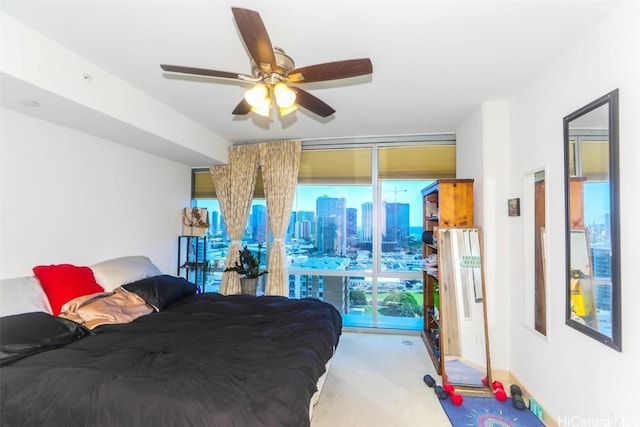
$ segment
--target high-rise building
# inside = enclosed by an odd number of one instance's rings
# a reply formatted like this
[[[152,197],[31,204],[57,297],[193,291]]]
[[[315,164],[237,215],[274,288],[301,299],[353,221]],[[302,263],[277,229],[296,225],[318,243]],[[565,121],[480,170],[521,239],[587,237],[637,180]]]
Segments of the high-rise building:
[[[286,242],[291,242],[291,238],[297,237],[296,234],[297,212],[291,212],[286,234],[285,239]]]
[[[296,223],[295,238],[302,240],[311,240],[312,232],[311,234],[312,227],[312,223],[307,220],[303,221],[299,221]]]
[[[266,206],[262,205],[253,205],[252,209],[251,220],[250,224],[252,241],[255,242],[267,242],[267,213]]]
[[[596,278],[611,278],[611,247],[595,244],[591,245],[591,251],[593,266],[593,276]]]
[[[219,212],[217,211],[212,211],[211,214],[210,229],[210,233],[214,236],[216,236],[219,230],[218,231],[219,217]]]
[[[220,216],[220,236],[221,236],[223,240],[230,240],[228,234],[225,219],[224,221],[224,216]]]
[[[347,233],[346,208],[346,198],[336,198],[325,196],[321,196],[316,199],[317,231],[317,239],[316,243],[319,251],[322,253],[344,255],[346,252],[346,237]]]
[[[317,224],[318,233],[317,234],[316,243],[319,253],[329,255],[333,255],[339,252],[340,241],[338,235],[339,228],[337,219],[335,215],[330,216],[319,216]]]
[[[346,229],[347,237],[357,236],[357,208],[347,208],[346,211],[347,224]]]
[[[382,238],[383,242],[394,242],[397,249],[405,249],[408,247],[409,227],[409,215],[410,205],[406,203],[393,203],[387,202],[384,210],[385,214],[384,229],[382,233]]]
[[[612,306],[611,281],[611,248],[609,242],[592,243],[591,252],[593,272],[593,280],[595,287],[596,306],[598,310],[610,311]]]
[[[312,239],[315,234],[315,212],[311,211],[298,211],[297,216],[296,237],[300,239],[306,239],[304,240]]]
[[[362,212],[361,210],[362,220],[361,222],[362,226],[362,240],[365,242],[372,242],[373,218],[373,206],[372,202],[367,202],[362,204]]]

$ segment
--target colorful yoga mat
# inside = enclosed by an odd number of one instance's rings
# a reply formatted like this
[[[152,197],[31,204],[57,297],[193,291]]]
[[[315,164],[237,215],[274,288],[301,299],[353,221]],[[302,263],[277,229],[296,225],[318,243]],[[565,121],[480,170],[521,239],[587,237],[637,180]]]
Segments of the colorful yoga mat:
[[[527,409],[523,410],[518,410],[513,407],[512,402],[510,398],[505,401],[500,401],[492,397],[474,397],[464,396],[463,403],[458,406],[454,405],[450,399],[440,401],[444,410],[454,427],[544,427],[544,425],[534,414]]]

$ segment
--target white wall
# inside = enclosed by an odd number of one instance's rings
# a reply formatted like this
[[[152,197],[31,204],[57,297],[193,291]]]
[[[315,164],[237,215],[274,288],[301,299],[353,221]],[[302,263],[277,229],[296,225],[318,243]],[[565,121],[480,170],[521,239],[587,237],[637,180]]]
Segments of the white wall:
[[[511,162],[510,191],[515,196],[522,195],[525,176],[534,170],[547,167],[548,251],[547,289],[549,293],[549,310],[548,341],[524,325],[524,314],[522,309],[511,309],[511,369],[556,418],[560,425],[609,425],[632,426],[640,425],[640,406],[637,401],[637,382],[640,378],[640,310],[636,307],[640,299],[640,271],[637,267],[640,250],[636,218],[640,209],[638,186],[640,182],[640,83],[640,2],[625,2],[564,51],[560,57],[525,87],[511,102]],[[565,276],[563,150],[562,117],[616,88],[620,88],[620,141],[622,288],[622,353],[617,352],[565,325]],[[516,227],[511,228],[510,249],[502,262],[511,266],[509,281],[500,285],[511,289],[510,305],[517,308],[523,305],[523,222],[521,218]]]
[[[2,58],[0,62],[0,71],[7,84],[6,90],[12,91],[19,87],[18,93],[12,94],[19,99],[26,93],[44,104],[38,114],[46,114],[49,120],[112,139],[122,144],[160,155],[173,160],[181,160],[197,166],[226,163],[230,143],[208,129],[154,98],[125,82],[70,50],[60,45],[0,11],[0,22]],[[81,113],[81,117],[69,121],[71,112]],[[58,110],[46,110],[45,103],[58,106]],[[93,78],[88,81],[82,78],[83,74],[90,74]],[[10,91],[7,102],[13,98]],[[136,135],[131,138],[122,135]],[[91,121],[89,127],[84,124]]]
[[[603,425],[640,426],[640,407],[637,403],[635,388],[640,376],[640,332],[640,311],[636,306],[640,298],[640,271],[636,266],[640,248],[635,218],[640,210],[637,185],[640,181],[640,125],[640,2],[624,2],[608,16],[569,46],[555,62],[551,64],[509,101],[492,101],[479,106],[457,130],[458,177],[475,179],[475,223],[484,227],[485,259],[492,365],[493,369],[509,369],[535,396],[559,425]],[[622,285],[622,353],[617,352],[565,325],[564,166],[562,124],[563,117],[615,88],[620,88],[620,145]],[[547,169],[547,205],[549,322],[547,338],[542,337],[525,323],[524,296],[524,255],[528,253],[524,239],[524,218],[506,216],[507,198],[520,197],[523,210],[533,201],[523,199],[525,182],[530,182],[532,171]]]
[[[509,232],[513,222],[507,215],[507,200],[510,196],[509,191],[509,168],[504,166],[509,164],[509,103],[505,101],[491,101],[484,104],[474,111],[456,131],[457,163],[457,174],[459,178],[474,178],[474,223],[483,228],[483,260],[491,361],[491,367],[495,370],[510,370],[509,331],[509,323],[511,307],[509,303],[510,289],[508,282],[511,266],[503,261],[509,254]]]
[[[166,273],[175,274],[177,258],[176,237],[180,231],[180,209],[190,203],[191,172],[188,166],[171,161],[6,109],[1,109],[0,170],[0,279],[31,274],[31,268],[38,264],[68,263],[86,265],[123,255],[147,255]]]

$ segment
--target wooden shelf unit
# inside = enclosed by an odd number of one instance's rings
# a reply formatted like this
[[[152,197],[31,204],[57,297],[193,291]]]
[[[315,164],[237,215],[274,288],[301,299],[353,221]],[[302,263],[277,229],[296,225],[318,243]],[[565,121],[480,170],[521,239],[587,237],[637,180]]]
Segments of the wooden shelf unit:
[[[422,190],[423,202],[423,231],[433,231],[433,240],[437,243],[437,233],[439,227],[460,227],[473,225],[473,179],[439,179]],[[441,319],[436,318],[434,303],[434,283],[439,281],[437,275],[423,270],[424,325],[421,335],[438,374],[441,374],[440,347],[440,325]],[[423,243],[423,255],[425,259],[431,255],[437,256],[437,244]]]

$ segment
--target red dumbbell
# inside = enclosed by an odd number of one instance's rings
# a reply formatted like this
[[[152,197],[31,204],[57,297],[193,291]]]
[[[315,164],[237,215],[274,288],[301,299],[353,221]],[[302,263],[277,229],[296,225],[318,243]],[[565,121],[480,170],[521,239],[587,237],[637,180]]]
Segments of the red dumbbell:
[[[492,384],[493,391],[495,396],[497,400],[502,401],[508,400],[507,399],[507,395],[504,389],[504,388],[503,384],[499,381],[493,381]]]
[[[455,389],[453,385],[449,383],[444,383],[443,385],[443,389],[447,392],[453,404],[457,406],[461,405],[463,401],[463,399],[462,395],[461,395],[455,391]]]
[[[450,398],[453,404],[457,406],[461,405],[463,402],[463,396],[456,392],[452,392],[450,395]]]

